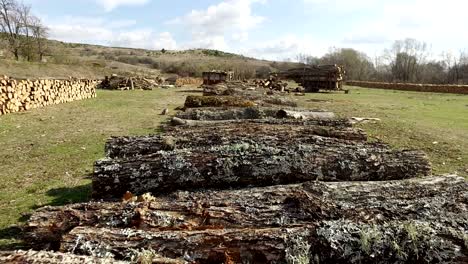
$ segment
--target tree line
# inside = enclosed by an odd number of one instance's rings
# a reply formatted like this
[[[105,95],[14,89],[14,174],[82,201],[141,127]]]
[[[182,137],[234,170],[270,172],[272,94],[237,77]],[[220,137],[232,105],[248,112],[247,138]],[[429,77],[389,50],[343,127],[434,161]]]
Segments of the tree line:
[[[468,84],[468,53],[461,51],[456,54],[445,52],[440,55],[438,59],[431,58],[429,46],[425,43],[414,39],[396,40],[391,48],[387,49],[380,55],[373,58],[362,52],[348,48],[333,48],[326,54],[322,58],[300,54],[295,59],[301,63],[310,65],[327,64],[340,64],[345,66],[348,80],[376,81],[414,83],[453,84]]]
[[[0,37],[6,44],[7,49],[11,52],[16,60],[23,58],[29,61],[37,60],[42,61],[44,56],[47,51],[47,43],[48,29],[38,17],[34,16],[31,12],[31,6],[25,4],[14,0],[0,0]]]

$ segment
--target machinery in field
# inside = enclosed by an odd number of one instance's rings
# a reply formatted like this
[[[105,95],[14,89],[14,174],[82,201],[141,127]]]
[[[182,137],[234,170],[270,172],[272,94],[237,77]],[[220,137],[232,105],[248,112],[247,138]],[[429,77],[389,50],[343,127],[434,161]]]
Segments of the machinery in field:
[[[346,73],[343,66],[337,65],[321,65],[317,66],[306,66],[298,68],[294,68],[280,73],[277,76],[283,79],[288,79],[293,80],[303,87],[306,92],[319,92],[319,90],[328,90],[339,91],[343,89],[344,77]]]

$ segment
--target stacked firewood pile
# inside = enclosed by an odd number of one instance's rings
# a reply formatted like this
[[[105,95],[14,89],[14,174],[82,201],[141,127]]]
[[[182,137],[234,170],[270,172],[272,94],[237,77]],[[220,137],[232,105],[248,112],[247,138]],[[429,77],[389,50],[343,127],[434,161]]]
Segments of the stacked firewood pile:
[[[346,73],[343,66],[337,65],[319,65],[317,66],[307,66],[298,68],[294,68],[284,72],[278,74],[279,77],[287,79],[291,79],[295,81],[303,87],[304,87],[307,92],[317,92],[321,89],[330,90],[341,90],[343,86],[344,82],[344,78]]]
[[[153,79],[149,78],[139,77],[126,77],[114,75],[108,77],[106,76],[105,78],[97,88],[109,90],[152,90],[160,86],[164,81],[162,78],[158,77]]]
[[[447,93],[462,94],[468,94],[468,85],[464,85],[430,84],[425,84],[403,83],[387,83],[377,82],[355,81],[346,81],[347,85],[353,86],[357,86],[367,88],[385,89],[394,90],[413,91],[424,92]]]
[[[23,80],[11,79],[6,76],[0,76],[0,115],[14,112],[25,111],[50,105],[63,103],[96,97],[96,86],[98,82],[93,80],[79,80],[75,79],[59,80]]]
[[[31,244],[32,253],[17,252],[9,256],[33,258],[45,250],[60,251],[52,254],[65,254],[76,263],[84,261],[79,256],[104,260],[152,263],[453,263],[465,261],[467,257],[468,185],[465,179],[455,176],[431,176],[431,166],[425,153],[417,150],[396,150],[383,143],[368,142],[366,132],[353,127],[350,120],[339,118],[330,112],[278,106],[233,106],[227,100],[225,105],[210,107],[190,107],[176,116],[161,135],[111,138],[106,144],[106,158],[96,162],[92,179],[93,201],[59,207],[44,207],[34,213],[24,228],[25,240]]]
[[[180,86],[189,85],[199,86],[203,84],[203,79],[199,78],[186,77],[184,78],[177,78],[176,82],[175,83],[176,86]]]
[[[277,75],[271,75],[269,79],[263,80],[255,80],[254,83],[255,84],[257,88],[261,88],[282,92],[289,92],[291,91],[287,89],[289,83],[283,82],[279,79]]]

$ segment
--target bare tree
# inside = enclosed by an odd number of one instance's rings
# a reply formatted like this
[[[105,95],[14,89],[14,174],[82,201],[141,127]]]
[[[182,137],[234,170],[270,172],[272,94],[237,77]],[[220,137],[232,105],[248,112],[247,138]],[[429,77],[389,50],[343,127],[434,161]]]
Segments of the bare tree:
[[[25,57],[29,61],[35,58],[39,58],[41,61],[46,49],[46,39],[48,29],[43,25],[40,19],[31,14],[31,7],[22,3],[19,3],[15,0],[0,0],[0,36],[7,40],[9,49],[13,54],[16,60],[19,60],[20,55]]]
[[[9,48],[13,54],[16,60],[19,60],[19,53],[21,45],[21,35],[20,37],[21,29],[21,23],[20,18],[18,14],[18,3],[14,0],[0,0],[0,27],[1,33],[3,33],[7,40],[9,44]]]
[[[30,26],[34,40],[34,42],[36,45],[36,51],[39,57],[39,61],[43,61],[43,58],[48,47],[47,46],[48,29],[47,27],[43,25],[42,21],[36,17],[32,17]]]
[[[31,25],[33,17],[31,15],[31,7],[27,5],[21,3],[17,5],[17,14],[19,19],[20,27],[20,49],[24,57],[29,61],[31,61],[34,55],[34,46],[31,29]]]
[[[427,44],[423,42],[420,42],[414,39],[406,39],[404,40],[399,40],[394,43],[391,49],[385,51],[385,57],[392,70],[394,80],[406,82],[416,81],[420,78],[421,70],[422,70],[419,66],[426,62],[429,53],[429,49]]]

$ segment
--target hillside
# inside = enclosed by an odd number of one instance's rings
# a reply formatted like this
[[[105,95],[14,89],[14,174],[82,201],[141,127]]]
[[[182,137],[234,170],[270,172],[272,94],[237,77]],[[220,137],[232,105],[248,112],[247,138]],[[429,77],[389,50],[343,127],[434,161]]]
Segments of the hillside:
[[[274,62],[245,57],[240,55],[214,50],[198,49],[181,51],[151,50],[124,48],[61,42],[53,40],[47,40],[48,51],[43,62],[14,61],[6,50],[0,53],[0,73],[17,78],[66,78],[70,77],[83,78],[101,78],[112,73],[121,74],[156,75],[166,75],[177,74],[183,76],[189,76],[200,77],[202,72],[216,69],[221,70],[234,70],[241,78],[264,77],[270,72],[289,68],[293,64],[282,62]]]

